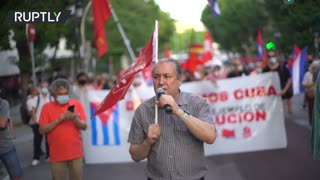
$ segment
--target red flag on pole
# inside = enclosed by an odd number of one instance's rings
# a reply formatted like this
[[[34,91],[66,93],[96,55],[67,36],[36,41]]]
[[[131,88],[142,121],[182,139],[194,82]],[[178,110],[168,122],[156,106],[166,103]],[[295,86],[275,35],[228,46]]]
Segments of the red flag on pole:
[[[210,33],[207,31],[206,30],[205,36],[204,47],[203,62],[204,63],[205,63],[212,60],[213,57],[212,52],[213,51],[212,44],[212,39]]]
[[[93,116],[97,115],[116,105],[116,103],[124,98],[126,93],[128,90],[133,80],[135,75],[141,71],[142,71],[147,68],[152,64],[153,58],[153,53],[155,50],[153,47],[153,38],[157,38],[154,36],[152,36],[147,43],[140,53],[139,57],[136,60],[133,65],[130,66],[123,74],[115,85],[110,91],[109,93],[101,103],[97,109]]]
[[[111,16],[111,12],[109,6],[109,0],[93,0],[92,4],[94,20],[94,32],[95,36],[94,41],[96,47],[98,51],[98,56],[99,58],[106,53],[108,49],[106,36],[104,26],[105,21]]]
[[[33,23],[28,23],[27,26],[27,37],[28,41],[35,41],[36,37],[36,32],[35,27]]]

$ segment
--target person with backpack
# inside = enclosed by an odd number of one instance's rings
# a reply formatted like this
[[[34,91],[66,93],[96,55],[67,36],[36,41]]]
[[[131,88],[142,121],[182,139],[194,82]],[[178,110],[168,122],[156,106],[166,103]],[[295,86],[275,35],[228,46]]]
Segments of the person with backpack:
[[[282,96],[283,104],[287,106],[287,108],[284,109],[286,113],[286,109],[288,113],[292,113],[292,108],[291,99],[293,95],[292,83],[289,69],[284,65],[279,63],[279,58],[278,60],[277,54],[274,50],[270,50],[267,54],[268,58],[268,64],[263,70],[263,72],[276,72],[279,74],[281,91],[280,92],[278,95]]]
[[[50,96],[48,88],[48,83],[46,82],[42,82],[40,86],[40,92],[39,94],[39,89],[36,85],[31,88],[31,93],[29,99],[28,97],[27,104],[28,110],[31,116],[29,124],[32,129],[34,137],[33,138],[33,159],[31,164],[34,166],[38,165],[40,162],[40,156],[44,154],[44,153],[41,148],[43,136],[39,131],[39,121],[40,113],[42,109],[43,105],[50,101]],[[46,157],[48,160],[49,156],[49,148],[46,140]]]

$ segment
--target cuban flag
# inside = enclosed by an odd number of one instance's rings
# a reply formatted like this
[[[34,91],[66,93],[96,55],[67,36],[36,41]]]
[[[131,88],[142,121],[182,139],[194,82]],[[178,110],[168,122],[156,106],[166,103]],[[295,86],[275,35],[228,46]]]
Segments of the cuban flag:
[[[263,58],[263,42],[261,28],[259,28],[258,31],[256,41],[256,45],[258,53],[259,59],[262,60]]]
[[[294,49],[292,55],[292,60],[289,62],[288,67],[289,69],[291,74],[292,84],[294,94],[299,94],[304,92],[304,88],[302,84],[303,79],[305,72],[306,71],[305,66],[307,62],[307,53],[308,47],[306,47],[301,51],[295,44]]]
[[[215,17],[215,18],[220,16],[221,15],[220,8],[218,2],[218,0],[209,0],[209,6],[212,12],[213,17]]]
[[[92,116],[97,109],[99,105],[99,103],[95,103],[91,102],[90,105],[90,113],[92,117],[93,117],[91,121],[92,145],[95,146],[109,146],[120,145],[120,137],[119,118],[119,105],[117,104],[112,107],[109,109],[95,116]]]

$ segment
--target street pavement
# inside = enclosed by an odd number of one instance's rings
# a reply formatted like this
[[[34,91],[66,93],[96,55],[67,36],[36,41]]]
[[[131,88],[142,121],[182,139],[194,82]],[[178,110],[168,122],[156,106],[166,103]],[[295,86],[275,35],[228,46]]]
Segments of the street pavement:
[[[310,144],[310,129],[307,118],[307,110],[302,108],[302,102],[303,96],[300,95],[293,98],[294,112],[286,118],[285,123],[288,142],[287,148],[283,149],[261,151],[245,153],[210,156],[207,159],[209,169],[206,179],[211,180],[300,180],[320,180],[320,161],[313,161]],[[141,180],[146,179],[145,171],[146,162],[133,163],[104,164],[88,165],[84,165],[84,180],[130,180]],[[24,125],[19,125],[16,129],[17,136],[16,143],[16,147],[23,166],[24,174],[24,180],[40,180],[51,179],[49,163],[42,159],[40,165],[36,166],[31,166],[32,156],[32,132],[30,128]]]

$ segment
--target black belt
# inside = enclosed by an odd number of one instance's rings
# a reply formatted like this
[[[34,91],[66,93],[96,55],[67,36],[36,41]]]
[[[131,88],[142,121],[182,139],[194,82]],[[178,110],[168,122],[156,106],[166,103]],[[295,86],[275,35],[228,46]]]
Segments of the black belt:
[[[206,180],[204,179],[206,178],[202,177],[198,180]],[[152,179],[148,177],[147,180],[154,180]]]

